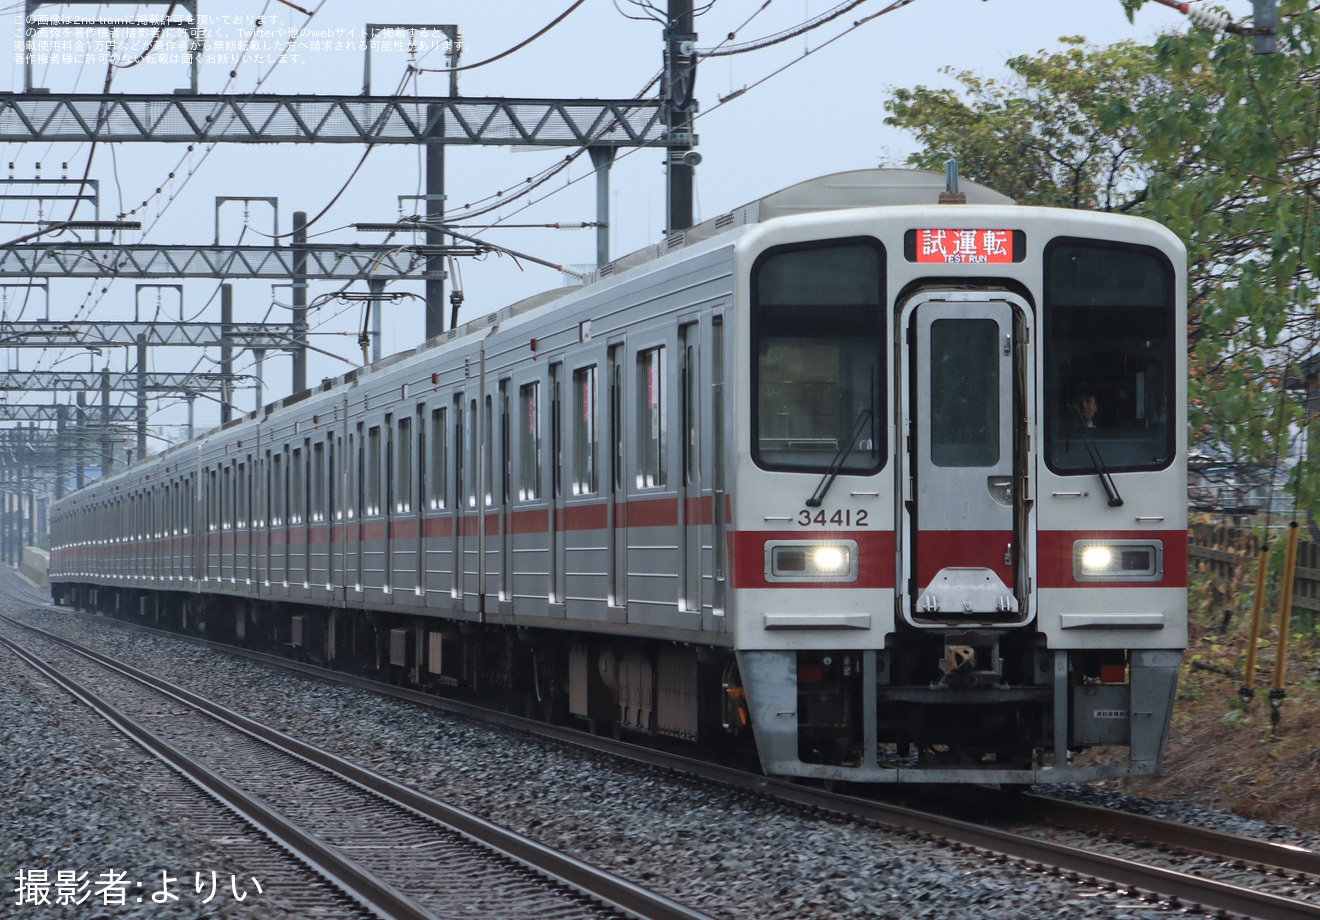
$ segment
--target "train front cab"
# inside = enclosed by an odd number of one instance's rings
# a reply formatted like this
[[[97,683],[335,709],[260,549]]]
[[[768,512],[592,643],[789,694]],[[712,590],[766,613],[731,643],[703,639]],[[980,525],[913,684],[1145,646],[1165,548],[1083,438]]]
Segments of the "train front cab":
[[[748,266],[746,336],[739,344],[740,435],[748,438],[736,474],[734,603],[740,686],[767,773],[869,782],[1060,782],[1159,771],[1186,630],[1184,253],[1172,234],[1148,222],[1030,209],[910,209],[904,230],[887,231],[856,215],[839,217],[829,238],[785,243],[766,239]],[[925,265],[913,257],[915,228],[1003,227],[1011,259],[1001,264]],[[1093,419],[1077,410],[1084,389],[1100,407]]]

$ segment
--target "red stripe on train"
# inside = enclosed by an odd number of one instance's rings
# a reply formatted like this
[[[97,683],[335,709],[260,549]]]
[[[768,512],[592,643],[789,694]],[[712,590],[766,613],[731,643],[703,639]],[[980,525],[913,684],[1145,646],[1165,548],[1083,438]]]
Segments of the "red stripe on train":
[[[1132,531],[1040,531],[1037,535],[1037,562],[1038,584],[1040,588],[1061,588],[1160,587],[1185,588],[1188,584],[1188,539],[1186,530],[1136,530]],[[1164,577],[1162,581],[1104,582],[1077,582],[1073,576],[1073,562],[1074,544],[1080,540],[1131,540],[1147,542],[1157,541],[1162,544]]]
[[[855,589],[860,588],[892,590],[895,586],[895,540],[893,531],[738,531],[730,534],[733,562],[733,587],[741,589],[763,588]],[[855,541],[858,549],[858,577],[854,582],[767,581],[766,544],[805,540],[826,542],[841,540]]]

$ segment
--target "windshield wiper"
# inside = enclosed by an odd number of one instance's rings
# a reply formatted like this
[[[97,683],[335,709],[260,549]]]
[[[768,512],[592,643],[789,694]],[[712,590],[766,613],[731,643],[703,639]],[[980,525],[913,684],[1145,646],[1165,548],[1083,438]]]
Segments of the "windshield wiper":
[[[1100,480],[1108,499],[1108,506],[1113,507],[1123,506],[1124,502],[1119,494],[1112,477],[1105,466],[1098,447],[1091,438],[1079,407],[1074,405],[1069,407],[1070,412],[1077,422],[1083,443],[1090,458],[1093,468]]]
[[[811,507],[819,507],[822,503],[825,496],[841,469],[843,464],[851,453],[866,424],[872,416],[872,412],[869,408],[862,410],[851,434],[844,446],[837,451],[821,481],[812,496],[806,500],[806,506]]]

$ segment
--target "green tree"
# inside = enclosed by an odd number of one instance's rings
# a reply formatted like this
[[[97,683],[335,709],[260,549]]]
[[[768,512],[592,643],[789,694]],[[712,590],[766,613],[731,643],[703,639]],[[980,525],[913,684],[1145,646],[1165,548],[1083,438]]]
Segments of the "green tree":
[[[1305,393],[1286,387],[1303,385],[1302,361],[1320,351],[1320,103],[1320,16],[1302,0],[1280,0],[1279,54],[1255,55],[1249,37],[1194,28],[1162,37],[1149,47],[1126,42],[1104,48],[1086,47],[1080,39],[1064,39],[1063,51],[1011,59],[1004,83],[960,72],[961,92],[923,87],[894,90],[886,122],[914,132],[922,148],[907,159],[910,165],[934,169],[952,153],[964,174],[1027,203],[1134,212],[1161,221],[1181,236],[1189,250],[1192,439],[1208,450],[1240,462],[1267,463],[1286,453],[1290,434],[1305,422]],[[1299,466],[1297,488],[1307,508],[1320,496],[1320,463]]]
[[[944,68],[962,84],[962,91],[929,88],[895,89],[885,106],[889,114],[885,122],[914,132],[923,148],[908,158],[909,165],[938,170],[950,154],[957,156],[962,173],[1026,204],[1127,210],[1146,182],[1145,167],[1133,153],[1141,140],[1129,103],[1158,87],[1152,49],[1129,42],[1101,49],[1086,48],[1081,37],[1061,38],[1067,49],[1056,54],[1014,57],[1007,62],[1009,76],[1002,81]]]

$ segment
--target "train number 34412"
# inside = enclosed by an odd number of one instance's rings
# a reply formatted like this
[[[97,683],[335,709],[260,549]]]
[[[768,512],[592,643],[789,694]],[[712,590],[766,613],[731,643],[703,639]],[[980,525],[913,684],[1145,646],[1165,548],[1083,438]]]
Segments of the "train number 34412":
[[[800,527],[869,527],[869,511],[862,509],[839,509],[829,513],[825,510],[803,509],[797,513],[796,522]]]

